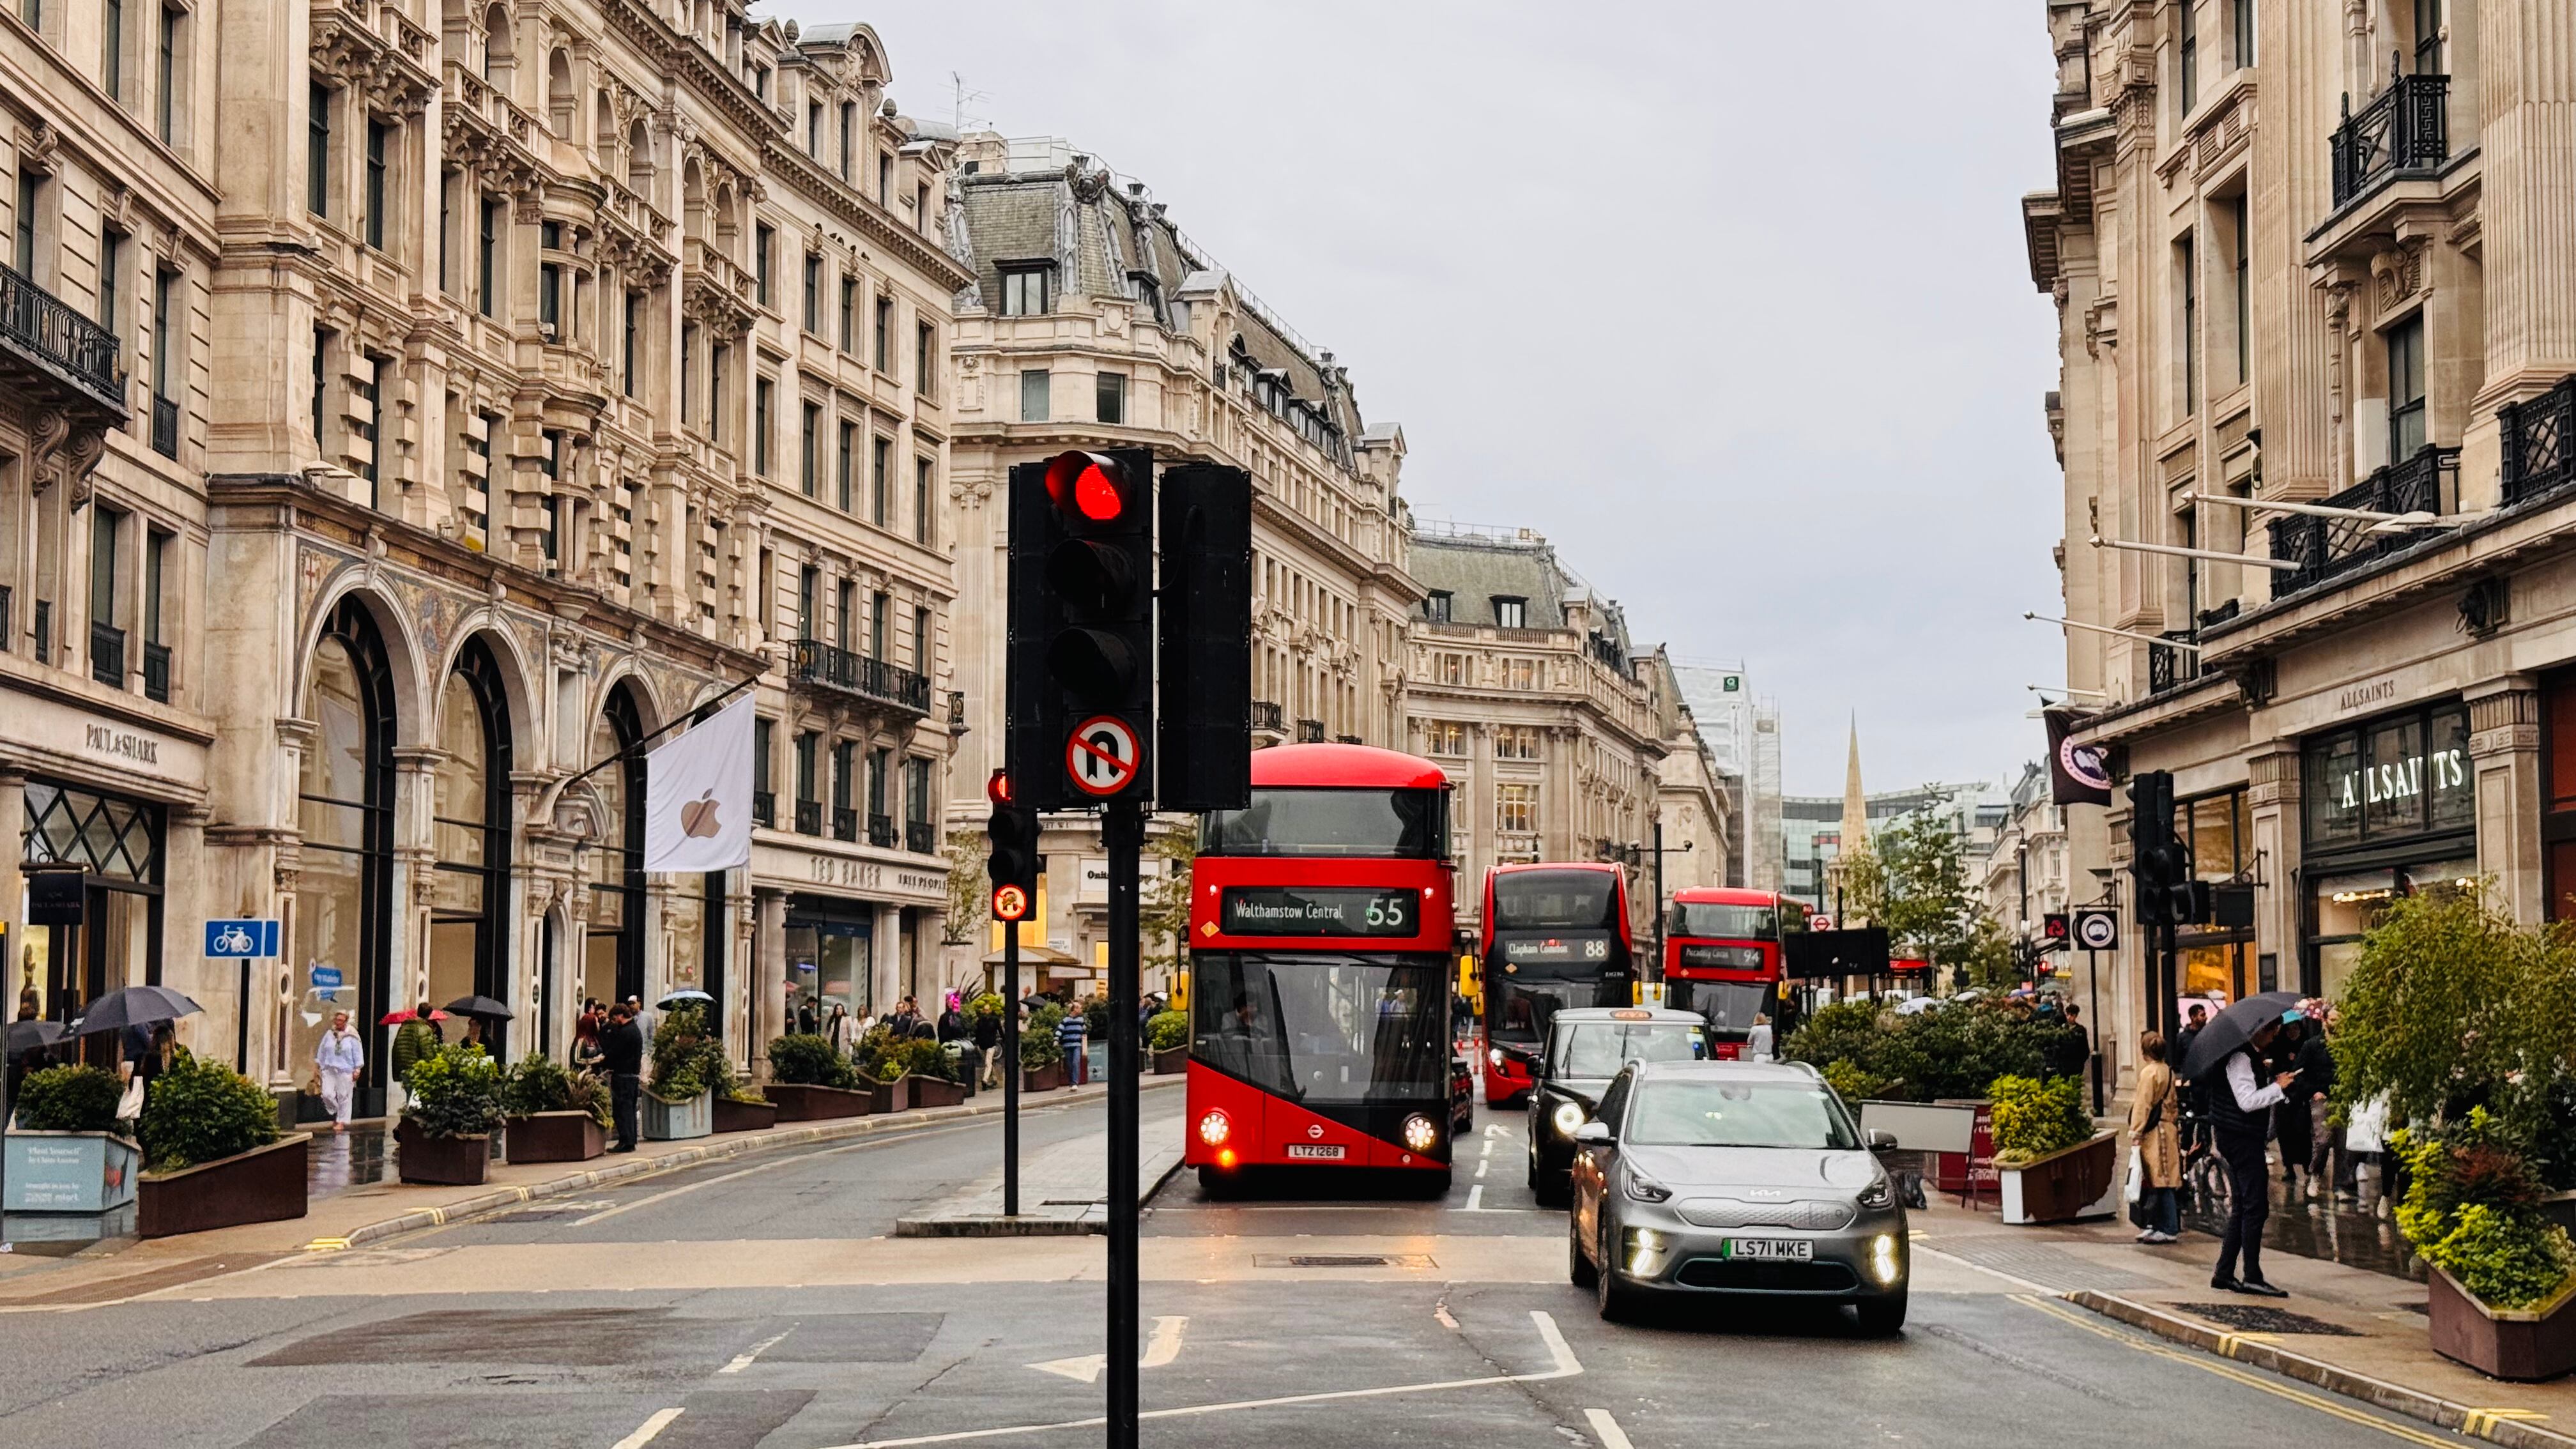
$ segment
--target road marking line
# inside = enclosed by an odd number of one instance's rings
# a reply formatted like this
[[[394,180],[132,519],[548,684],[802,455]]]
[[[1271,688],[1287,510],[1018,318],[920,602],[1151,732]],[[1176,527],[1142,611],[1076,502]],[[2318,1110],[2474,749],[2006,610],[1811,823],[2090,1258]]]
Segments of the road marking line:
[[[1482,1211],[1482,1200],[1484,1189],[1482,1185],[1472,1186],[1463,1210],[1468,1211]]]
[[[2423,1446],[2449,1446],[2456,1441],[2388,1422],[2326,1398],[2274,1382],[2260,1374],[2219,1361],[2202,1352],[2173,1348],[2158,1342],[2148,1342],[2094,1321],[2090,1313],[2061,1305],[2053,1295],[2038,1297],[2012,1294],[2012,1300],[2124,1346],[2199,1369],[2348,1422],[2373,1428],[2395,1438]]]
[[[752,1365],[761,1353],[781,1342],[795,1330],[791,1328],[755,1345],[716,1371],[721,1375],[737,1375]]]
[[[1607,1409],[1592,1408],[1584,1411],[1588,1423],[1599,1440],[1601,1449],[1635,1449],[1633,1444]]]
[[[1480,1160],[1474,1177],[1480,1181],[1486,1177],[1490,1161]]]
[[[1435,1319],[1446,1327],[1454,1331],[1460,1328],[1459,1323],[1446,1307],[1445,1303],[1435,1304],[1434,1314]]]
[[[1187,1316],[1158,1316],[1150,1333],[1147,1346],[1140,1360],[1140,1368],[1155,1368],[1170,1365],[1178,1356],[1182,1345],[1183,1333],[1188,1321]]]
[[[1485,1158],[1491,1158],[1493,1141],[1489,1138],[1481,1143],[1479,1156]]]
[[[1546,1381],[1581,1375],[1585,1370],[1548,1313],[1534,1310],[1530,1315],[1551,1356],[1553,1367],[1542,1371],[1349,1390],[1329,1391],[1153,1410],[1140,1413],[1140,1420],[1193,1417],[1238,1410],[1260,1409],[1476,1387]],[[1103,1415],[1083,1419],[949,1432],[831,1446],[827,1449],[885,1449],[1032,1434],[1104,1425]]]
[[[681,1407],[670,1407],[658,1411],[649,1417],[634,1431],[616,1443],[611,1449],[641,1449],[655,1438],[684,1412]]]
[[[878,1147],[970,1130],[991,1124],[980,1121],[924,1130],[900,1132],[804,1154],[784,1156],[754,1166],[679,1186],[573,1220],[567,1227],[581,1228],[618,1215],[702,1188],[818,1158],[866,1148]]]

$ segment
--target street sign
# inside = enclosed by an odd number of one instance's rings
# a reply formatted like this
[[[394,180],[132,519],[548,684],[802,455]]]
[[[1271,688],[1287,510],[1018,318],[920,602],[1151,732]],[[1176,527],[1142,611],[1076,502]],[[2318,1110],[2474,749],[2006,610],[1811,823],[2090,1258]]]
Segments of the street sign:
[[[342,971],[338,967],[315,964],[310,967],[311,986],[317,990],[337,990],[345,984]]]
[[[1077,724],[1066,744],[1066,768],[1073,784],[1088,795],[1104,798],[1124,793],[1135,781],[1142,756],[1137,734],[1127,721],[1114,715],[1096,715]]]
[[[212,919],[205,924],[204,955],[211,958],[253,959],[274,957],[279,954],[280,924],[277,919]]]
[[[2083,949],[2093,951],[2116,949],[2119,943],[2118,913],[2108,908],[2084,908],[2072,912],[2072,932],[2076,944]]]
[[[1836,929],[1832,915],[1820,912],[1810,916],[1808,923],[1808,930],[1818,932],[1830,931]]]
[[[1030,903],[1028,894],[1020,885],[1004,884],[992,891],[991,912],[996,920],[1010,922],[1025,920],[1028,916]]]

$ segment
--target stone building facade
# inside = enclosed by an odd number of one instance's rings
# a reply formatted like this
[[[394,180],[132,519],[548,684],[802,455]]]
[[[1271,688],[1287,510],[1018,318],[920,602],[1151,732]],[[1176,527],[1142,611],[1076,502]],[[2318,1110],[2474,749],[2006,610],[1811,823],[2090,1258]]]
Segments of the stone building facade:
[[[2254,925],[2186,931],[2178,985],[2186,992],[2339,991],[2374,916],[2394,895],[2481,887],[2522,919],[2564,916],[2576,877],[2549,735],[2576,717],[2576,453],[2576,199],[2563,180],[2576,147],[2576,16],[2541,0],[2416,0],[2392,5],[2290,6],[2195,0],[2124,6],[2061,0],[2045,8],[2059,69],[2056,188],[2023,200],[2034,282],[2059,300],[2062,379],[2047,413],[2065,469],[2063,564],[2068,617],[2128,634],[2071,632],[2067,681],[2104,701],[2078,737],[2109,747],[2117,775],[2170,769],[2198,875],[2254,887]],[[2078,865],[2127,866],[2128,804],[2122,791],[2110,809],[2074,808],[2069,831]],[[2149,993],[2133,948],[2121,961],[2111,1042],[2134,1041]],[[2228,498],[2352,509],[2334,517],[2228,505]],[[2092,537],[2219,555],[2214,558],[2088,546]]]
[[[1254,478],[1252,721],[1256,745],[1334,739],[1397,746],[1405,736],[1406,622],[1423,595],[1406,571],[1401,429],[1364,422],[1348,368],[1280,322],[1175,225],[1145,188],[1056,140],[1014,140],[987,133],[965,137],[958,148],[952,218],[974,278],[954,299],[957,391],[951,496],[957,517],[957,672],[970,728],[962,739],[947,814],[961,851],[980,859],[985,777],[1001,763],[1009,467],[1080,447],[1147,447],[1161,463],[1196,457],[1244,467]],[[1084,988],[1101,967],[1106,912],[1105,861],[1092,815],[1050,819],[1044,830],[1044,924],[1028,926],[1025,954],[1052,984]],[[952,932],[956,969],[970,969],[999,947],[979,930]]]
[[[2066,829],[2067,808],[2052,803],[2047,773],[2036,764],[2026,766],[2004,802],[1985,807],[1998,820],[1991,840],[1983,849],[1976,885],[1986,911],[2013,940],[2026,943],[2041,940],[2041,918],[2096,899],[2098,891],[2089,877],[2079,885],[2072,877],[2073,866]],[[2052,957],[2056,965],[2082,967],[2082,955]]]
[[[1421,524],[1411,534],[1410,568],[1427,592],[1411,631],[1408,748],[1441,764],[1453,779],[1452,856],[1461,874],[1460,930],[1477,929],[1483,873],[1492,865],[1536,861],[1593,861],[1650,840],[1668,742],[1688,717],[1666,693],[1670,673],[1632,649],[1622,610],[1561,566],[1551,545],[1534,531]],[[1638,940],[1650,936],[1652,904],[1644,891],[1631,891]]]
[[[1723,769],[1685,691],[1683,673],[1660,645],[1639,662],[1649,676],[1664,753],[1654,764],[1656,790],[1646,832],[1636,839],[1638,884],[1651,897],[1657,876],[1652,852],[1661,842],[1661,882],[1664,895],[1686,888],[1741,886],[1745,869],[1739,857],[1748,828],[1745,819],[1750,788],[1746,779]],[[1660,902],[1648,902],[1660,912]]]
[[[952,586],[936,506],[946,462],[944,299],[966,280],[937,225],[951,146],[884,100],[885,54],[864,26],[807,36],[724,4],[324,4],[261,0],[214,15],[180,6],[152,11],[154,34],[111,0],[46,0],[0,19],[0,165],[9,179],[12,286],[95,327],[0,328],[22,417],[0,423],[0,491],[19,599],[0,664],[17,710],[64,717],[0,750],[0,814],[24,843],[0,891],[23,981],[53,1017],[114,986],[166,980],[206,1005],[182,1036],[283,1086],[300,1081],[322,1017],[477,992],[512,1006],[502,1049],[564,1051],[582,998],[708,990],[738,1058],[778,1029],[787,986],[799,894],[847,900],[890,964],[908,918],[933,931],[944,893],[936,850],[821,828],[761,830],[752,869],[677,880],[640,871],[641,765],[592,766],[756,678],[767,740],[784,756],[807,733],[893,758],[935,798],[949,738],[934,686]],[[889,442],[894,504],[847,504],[815,483],[813,410]],[[239,968],[198,956],[200,922],[234,914],[282,919],[285,956]],[[90,904],[81,925],[26,926],[26,871],[78,868]]]

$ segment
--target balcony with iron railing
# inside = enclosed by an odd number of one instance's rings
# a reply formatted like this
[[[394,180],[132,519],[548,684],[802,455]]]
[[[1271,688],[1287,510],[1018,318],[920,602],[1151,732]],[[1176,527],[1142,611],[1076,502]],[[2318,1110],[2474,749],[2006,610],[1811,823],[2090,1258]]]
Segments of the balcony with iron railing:
[[[795,640],[788,676],[792,683],[818,687],[926,717],[930,709],[930,681],[914,671],[818,640],[808,638]]]
[[[2273,572],[2272,598],[2279,601],[2374,560],[2410,547],[2424,535],[2421,527],[2299,514],[2270,521],[2270,558],[2298,566]],[[2383,467],[2355,486],[2318,501],[2323,505],[2382,514],[2438,516],[2457,512],[2459,449],[2428,445],[2412,457]]]
[[[1321,743],[1327,738],[1324,722],[1314,719],[1301,719],[1296,722],[1296,740],[1301,743]]]
[[[12,376],[12,390],[25,394],[39,388],[108,424],[121,425],[127,417],[124,377],[120,367],[120,345],[115,335],[68,305],[17,269],[0,263],[0,376]]]
[[[859,836],[859,812],[850,807],[835,807],[832,813],[832,837],[836,840],[855,843]]]
[[[823,827],[823,807],[820,801],[800,798],[795,804],[794,827],[796,833],[812,836],[821,836]]]
[[[1256,699],[1250,702],[1250,728],[1255,731],[1285,732],[1283,707],[1275,701]]]
[[[936,841],[935,828],[931,822],[924,820],[907,820],[904,829],[904,849],[916,854],[931,854],[936,852]]]
[[[157,643],[146,642],[143,647],[143,670],[144,692],[150,700],[166,704],[170,701],[171,679],[171,652],[169,646]]]
[[[767,828],[775,828],[777,819],[777,792],[766,790],[755,790],[753,798],[753,816],[755,825]]]
[[[2390,84],[2355,113],[2346,95],[2343,119],[2331,137],[2332,201],[2338,211],[2389,181],[2406,175],[2429,176],[2448,159],[2447,128],[2448,75],[2405,74],[2393,59]]]
[[[2202,672],[2199,652],[2195,649],[2174,647],[2159,644],[2148,646],[2149,693],[2161,693],[2197,679]],[[2196,643],[2195,630],[2164,631],[2163,638],[2187,645]]]
[[[868,841],[873,847],[890,849],[894,847],[898,838],[894,820],[890,815],[871,813],[868,817]]]
[[[125,688],[126,631],[104,622],[93,622],[90,639],[91,675],[97,682],[118,689]]]
[[[2507,508],[2561,491],[2576,483],[2576,375],[2569,375],[2541,396],[2500,407],[2498,414],[2501,430],[2500,502]]]
[[[163,456],[174,460],[178,457],[179,443],[179,412],[176,400],[155,396],[152,401],[152,431],[151,444],[154,450]]]

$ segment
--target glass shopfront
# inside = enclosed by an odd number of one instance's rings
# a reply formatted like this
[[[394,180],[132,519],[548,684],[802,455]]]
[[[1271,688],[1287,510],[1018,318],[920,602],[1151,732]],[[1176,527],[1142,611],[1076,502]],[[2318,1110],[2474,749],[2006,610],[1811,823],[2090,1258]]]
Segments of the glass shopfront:
[[[2194,878],[2215,882],[2252,880],[2255,870],[2250,810],[2246,792],[2241,788],[2178,803],[2175,825],[2189,847]],[[2252,974],[2254,931],[2212,926],[2184,926],[2176,933],[2181,994],[2235,1001],[2259,988]]]
[[[818,1022],[828,1021],[835,1004],[843,1008],[853,1020],[875,1013],[879,1008],[873,997],[873,938],[876,907],[870,902],[800,894],[789,897],[785,926],[785,948],[788,986],[799,1018],[810,1005]]]
[[[2303,937],[2301,991],[2330,998],[2339,994],[2358,957],[2360,941],[2396,896],[2473,889],[2477,878],[2474,777],[2468,753],[2468,712],[2454,699],[2402,712],[2310,739],[2305,746],[2303,778]]]
[[[162,879],[164,812],[158,805],[31,777],[24,787],[23,868],[27,871],[65,871],[80,875],[81,920],[76,924],[31,925],[20,943],[16,1000],[24,1003],[31,992],[39,1017],[62,1022],[79,1016],[93,998],[125,987],[158,983],[163,923]],[[111,1034],[82,1039],[88,1058],[103,1065],[113,1062],[117,1039]],[[27,919],[29,903],[22,898],[20,920]]]

